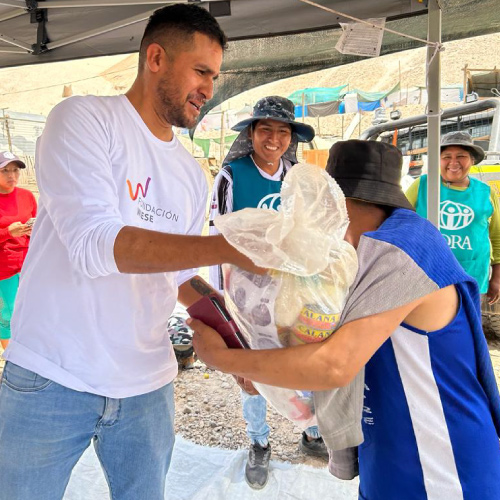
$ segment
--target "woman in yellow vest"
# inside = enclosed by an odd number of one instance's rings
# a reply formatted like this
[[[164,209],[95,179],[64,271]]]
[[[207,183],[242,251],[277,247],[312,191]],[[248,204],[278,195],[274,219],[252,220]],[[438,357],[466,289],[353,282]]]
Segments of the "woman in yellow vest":
[[[500,299],[500,210],[497,196],[488,185],[468,175],[472,165],[479,163],[484,159],[485,154],[483,149],[473,143],[472,138],[467,132],[459,131],[444,135],[441,142],[441,176],[439,222],[439,228],[455,256],[465,270],[477,280],[481,294],[487,294],[488,303],[493,304]],[[407,191],[406,196],[421,216],[427,217],[427,175],[423,175],[413,183]],[[492,271],[490,275],[490,264]]]

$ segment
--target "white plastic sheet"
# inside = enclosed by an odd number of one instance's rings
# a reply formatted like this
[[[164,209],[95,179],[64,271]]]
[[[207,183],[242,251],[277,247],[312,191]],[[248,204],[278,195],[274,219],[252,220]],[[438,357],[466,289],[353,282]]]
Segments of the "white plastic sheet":
[[[246,483],[244,477],[244,469],[248,452],[244,450],[233,451],[200,446],[177,436],[165,491],[165,500],[299,500],[325,499],[346,500],[357,500],[358,480],[348,481],[341,481],[330,475],[326,469],[319,469],[303,465],[294,465],[287,463],[271,461],[270,480],[262,491],[252,490]],[[74,470],[63,500],[109,500],[108,487],[92,446],[84,454]]]

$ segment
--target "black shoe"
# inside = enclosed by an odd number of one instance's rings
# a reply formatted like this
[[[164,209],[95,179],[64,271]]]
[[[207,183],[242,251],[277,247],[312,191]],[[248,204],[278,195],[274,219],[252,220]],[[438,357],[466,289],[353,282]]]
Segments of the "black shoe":
[[[271,452],[271,446],[269,445],[265,448],[262,447],[257,443],[250,445],[248,460],[245,469],[245,479],[249,486],[254,489],[261,489],[265,487],[268,481],[269,475],[269,464]]]
[[[301,452],[310,456],[318,457],[328,459],[329,457],[327,448],[324,442],[322,437],[309,441],[305,432],[303,432],[301,440],[299,443],[299,449]]]

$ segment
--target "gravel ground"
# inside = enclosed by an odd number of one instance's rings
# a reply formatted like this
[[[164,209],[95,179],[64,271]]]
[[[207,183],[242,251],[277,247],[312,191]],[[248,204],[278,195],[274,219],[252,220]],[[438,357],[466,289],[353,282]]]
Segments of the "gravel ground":
[[[245,423],[241,413],[240,390],[231,376],[208,369],[201,361],[196,361],[193,369],[180,371],[175,383],[176,421],[176,433],[200,445],[217,447],[234,450],[248,447],[249,441],[245,432]],[[302,463],[317,467],[326,467],[326,462],[321,459],[304,456],[298,449],[298,443],[302,432],[290,422],[279,415],[270,405],[268,411],[268,422],[271,428],[270,439],[273,459],[295,463]],[[500,340],[488,340],[489,348],[497,381],[500,385]],[[0,358],[0,374],[3,368],[4,361]]]
[[[180,371],[175,383],[176,417],[176,433],[200,445],[213,446],[234,450],[249,447],[249,442],[245,430],[245,422],[242,416],[240,397],[240,390],[232,376],[208,369],[202,362],[197,361],[193,369]],[[319,467],[326,467],[326,461],[319,458],[306,456],[298,450],[298,443],[301,438],[301,430],[277,413],[274,408],[268,405],[268,423],[271,428],[270,439],[272,450],[272,459],[287,461],[293,463],[302,463]]]

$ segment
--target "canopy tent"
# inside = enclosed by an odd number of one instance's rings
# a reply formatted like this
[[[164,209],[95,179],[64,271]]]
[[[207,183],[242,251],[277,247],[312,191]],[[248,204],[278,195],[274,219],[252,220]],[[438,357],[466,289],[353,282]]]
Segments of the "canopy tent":
[[[221,75],[214,96],[203,113],[233,96],[256,86],[281,79],[356,61],[360,57],[343,55],[334,48],[341,33],[339,23],[350,20],[297,0],[213,0],[199,3],[214,13],[231,41],[225,56]],[[132,52],[137,51],[147,18],[156,9],[163,5],[187,0],[0,0],[0,66],[5,67]],[[427,31],[427,0],[317,0],[317,4],[360,18],[387,17],[386,28],[425,39]],[[497,12],[497,0],[433,0],[438,2],[444,13],[442,40],[445,41],[500,31],[500,16],[492,16],[491,12]],[[385,32],[381,55],[422,46],[420,42]]]
[[[0,3],[1,36],[2,66],[11,66],[109,54],[127,53],[137,51],[142,33],[147,19],[154,9],[169,3],[182,3],[182,0],[3,0]],[[333,28],[338,29],[338,22],[348,20],[332,15],[325,15],[324,11],[296,0],[213,0],[199,3],[206,6],[219,20],[229,39],[233,41],[289,34],[302,33]],[[344,13],[364,18],[377,17],[399,18],[427,13],[425,4],[416,0],[379,0],[374,7],[373,2],[364,0],[319,0],[323,5],[333,5]]]

